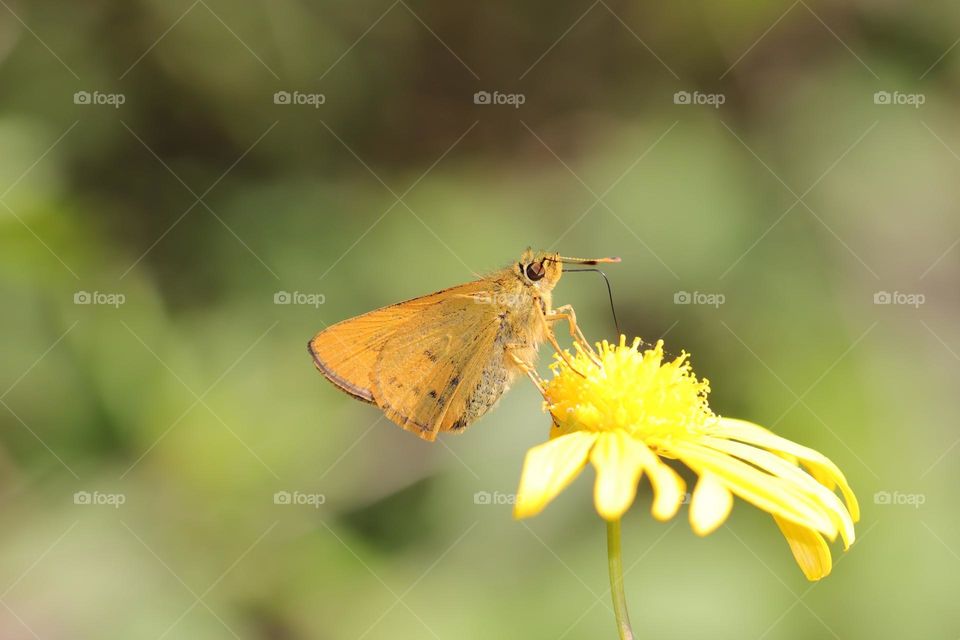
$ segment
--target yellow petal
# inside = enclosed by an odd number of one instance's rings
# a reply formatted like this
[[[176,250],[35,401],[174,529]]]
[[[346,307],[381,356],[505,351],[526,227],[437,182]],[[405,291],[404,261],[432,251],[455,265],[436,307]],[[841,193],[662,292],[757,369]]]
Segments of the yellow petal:
[[[717,435],[742,441],[776,451],[790,454],[800,459],[820,482],[832,491],[834,482],[838,485],[844,497],[853,521],[859,521],[860,515],[858,502],[845,477],[838,467],[825,456],[814,450],[795,443],[753,423],[741,420],[726,418],[720,418],[715,424],[713,430]]]
[[[673,440],[669,445],[670,449],[687,465],[699,474],[712,472],[734,493],[763,510],[800,525],[820,531],[832,539],[836,537],[839,530],[825,509],[793,485],[777,477],[764,472],[741,460],[698,444]]]
[[[577,476],[586,463],[589,452],[596,440],[597,434],[593,432],[579,431],[555,438],[528,451],[523,466],[514,512],[515,518],[524,518],[536,515]]]
[[[775,454],[744,443],[706,436],[701,441],[713,448],[738,457],[792,483],[799,489],[821,504],[837,526],[843,539],[845,549],[849,547],[855,539],[854,524],[849,513],[835,493],[828,489],[809,474]]]
[[[829,547],[823,537],[818,533],[810,529],[795,524],[774,516],[776,522],[788,543],[795,559],[808,580],[816,581],[830,574],[832,567],[832,559]]]
[[[635,450],[636,446],[632,437],[620,431],[614,431],[600,434],[591,452],[590,459],[597,472],[594,494],[595,505],[599,514],[606,520],[618,520],[634,501],[642,467],[639,456]]]
[[[700,476],[692,496],[689,517],[694,532],[701,536],[705,536],[711,533],[725,521],[732,509],[733,503],[733,495],[712,473],[705,473]]]
[[[637,454],[650,481],[654,496],[651,511],[653,516],[659,520],[664,521],[671,518],[675,515],[683,501],[686,487],[684,480],[670,467],[664,463],[660,459],[646,444],[639,440],[635,440]]]
[[[796,466],[800,466],[800,460],[795,456],[791,454],[781,451],[773,451],[773,453],[786,460],[792,464]],[[834,487],[830,487],[831,489]],[[818,479],[819,482],[819,476]]]

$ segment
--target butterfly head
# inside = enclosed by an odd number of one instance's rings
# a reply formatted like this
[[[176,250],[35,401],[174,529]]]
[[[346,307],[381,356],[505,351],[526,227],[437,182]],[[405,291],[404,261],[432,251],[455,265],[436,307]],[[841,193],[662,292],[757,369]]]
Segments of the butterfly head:
[[[537,251],[528,248],[521,256],[515,268],[520,280],[525,284],[541,290],[552,290],[562,274],[562,264],[559,260],[559,255],[551,252]]]
[[[521,256],[515,270],[523,283],[545,291],[552,290],[562,275],[563,269],[563,264],[577,264],[594,265],[600,263],[608,263],[619,262],[620,258],[605,258],[589,259],[565,257],[555,252],[537,251],[528,248]]]

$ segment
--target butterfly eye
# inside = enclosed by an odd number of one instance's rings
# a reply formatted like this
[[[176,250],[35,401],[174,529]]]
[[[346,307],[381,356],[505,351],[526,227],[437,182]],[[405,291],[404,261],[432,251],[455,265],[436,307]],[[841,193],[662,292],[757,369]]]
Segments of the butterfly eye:
[[[526,277],[532,281],[537,281],[543,278],[545,274],[542,262],[535,262],[527,265],[526,270]]]

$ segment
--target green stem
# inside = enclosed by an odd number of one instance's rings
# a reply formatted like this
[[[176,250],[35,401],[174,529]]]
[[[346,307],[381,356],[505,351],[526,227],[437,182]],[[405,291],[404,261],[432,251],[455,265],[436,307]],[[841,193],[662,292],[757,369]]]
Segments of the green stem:
[[[630,624],[624,591],[621,548],[620,519],[613,521],[607,521],[608,566],[610,578],[611,592],[619,636],[620,640],[634,640],[634,635]]]

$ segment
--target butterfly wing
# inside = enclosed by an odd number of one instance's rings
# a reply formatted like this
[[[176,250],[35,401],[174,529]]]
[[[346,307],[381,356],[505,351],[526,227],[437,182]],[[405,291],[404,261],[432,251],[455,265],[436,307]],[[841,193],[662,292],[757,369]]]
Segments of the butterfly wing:
[[[486,387],[484,376],[493,358],[503,356],[494,349],[502,318],[494,305],[479,303],[470,296],[459,296],[448,300],[414,320],[410,331],[400,332],[385,343],[377,362],[374,379],[374,395],[376,402],[395,423],[427,440],[434,440],[438,432],[462,429],[481,415],[496,400],[474,402],[476,393]],[[505,383],[506,367],[496,368]]]
[[[376,310],[341,322],[322,330],[307,345],[318,370],[337,387],[358,399],[373,403],[372,387],[372,375],[380,351],[385,343],[419,311],[421,305],[417,299]]]
[[[386,307],[336,324],[318,333],[308,345],[316,366],[333,384],[358,399],[380,406],[391,420],[427,440],[435,439],[437,431],[454,426],[480,379],[484,366],[489,360],[500,319],[495,305],[483,303],[490,300],[487,281],[477,281]]]

